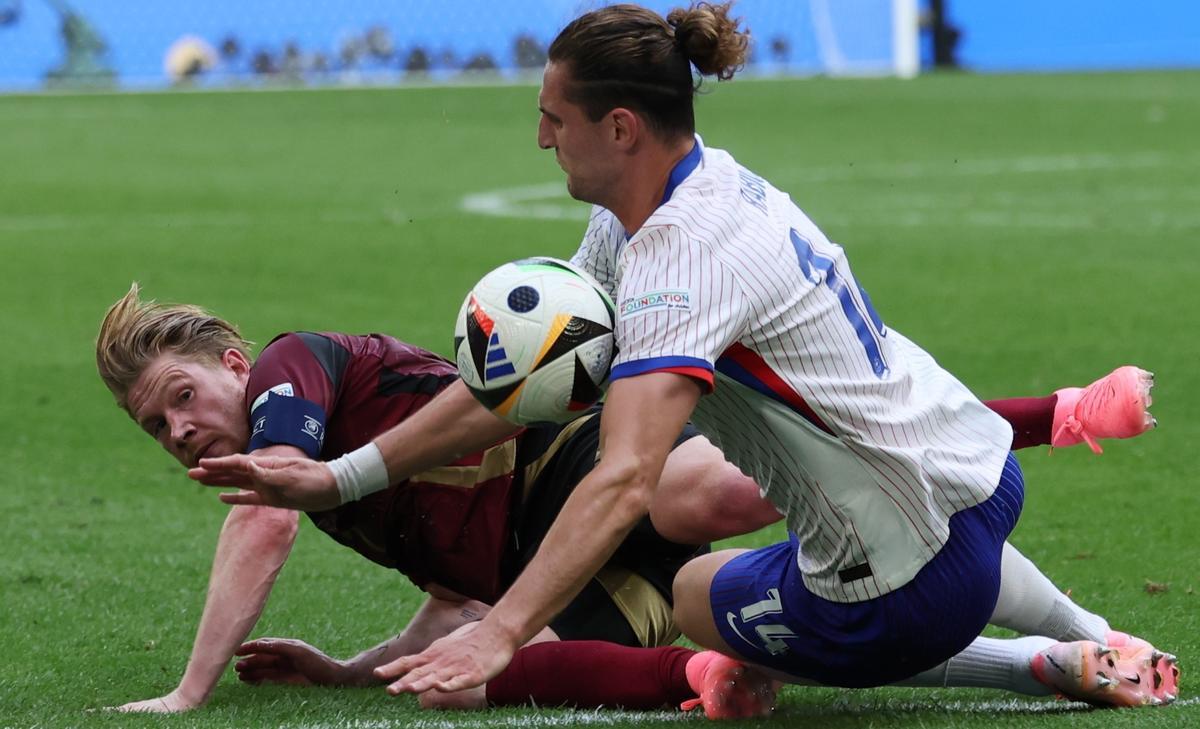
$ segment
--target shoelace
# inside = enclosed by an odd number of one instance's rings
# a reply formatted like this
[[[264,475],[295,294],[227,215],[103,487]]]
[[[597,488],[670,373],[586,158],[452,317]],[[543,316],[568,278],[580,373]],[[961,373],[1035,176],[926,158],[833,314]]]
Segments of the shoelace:
[[[1053,436],[1054,441],[1059,440],[1066,432],[1082,439],[1095,454],[1103,454],[1102,448],[1093,436],[1086,431],[1081,421],[1073,414],[1067,416],[1063,423]]]

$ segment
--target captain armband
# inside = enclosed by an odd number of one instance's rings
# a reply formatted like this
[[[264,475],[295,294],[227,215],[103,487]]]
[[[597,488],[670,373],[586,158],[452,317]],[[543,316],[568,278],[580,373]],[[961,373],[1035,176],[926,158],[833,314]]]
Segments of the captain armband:
[[[274,445],[289,445],[299,448],[309,457],[315,459],[319,457],[325,434],[325,412],[317,404],[302,398],[270,392],[266,400],[257,405],[251,413],[252,432],[248,448],[249,452]]]

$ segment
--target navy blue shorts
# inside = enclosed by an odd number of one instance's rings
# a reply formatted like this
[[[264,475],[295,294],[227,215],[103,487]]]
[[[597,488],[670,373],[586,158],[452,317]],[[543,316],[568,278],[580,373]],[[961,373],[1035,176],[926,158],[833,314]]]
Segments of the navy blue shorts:
[[[745,553],[723,566],[714,578],[709,594],[714,620],[726,643],[750,662],[829,686],[864,687],[890,684],[936,666],[961,651],[978,636],[989,621],[998,597],[1002,548],[1020,515],[1024,494],[1022,471],[1016,459],[1010,452],[996,491],[987,501],[957,513],[949,519],[950,537],[940,551],[906,585],[876,599],[853,603],[834,602],[813,594],[803,583],[796,560],[797,539]]]

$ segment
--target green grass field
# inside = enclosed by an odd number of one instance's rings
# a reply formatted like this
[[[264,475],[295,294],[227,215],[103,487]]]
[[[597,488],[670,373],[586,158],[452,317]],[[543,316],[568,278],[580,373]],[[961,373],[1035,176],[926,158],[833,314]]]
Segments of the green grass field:
[[[492,87],[259,93],[0,97],[0,476],[0,727],[463,727],[586,724],[620,727],[703,721],[673,713],[531,711],[422,715],[411,698],[392,699],[381,691],[247,687],[228,672],[206,708],[183,716],[131,716],[91,711],[172,690],[187,662],[224,506],[195,484],[119,411],[95,374],[92,345],[103,310],[137,279],[151,298],[200,303],[231,319],[261,346],[280,331],[300,328],[387,332],[446,353],[460,298],[480,275],[500,262],[533,253],[569,256],[582,233],[587,208],[566,198],[553,156],[535,148],[536,87]],[[914,80],[734,82],[704,97],[697,108],[701,134],[783,188],[845,248],[886,323],[921,344],[982,397],[1047,393],[1059,386],[1085,383],[1119,364],[1137,363],[1156,371],[1159,430],[1094,457],[1084,449],[1022,452],[1029,497],[1013,541],[1079,602],[1179,655],[1185,676],[1180,704],[1164,709],[1097,713],[1076,705],[982,691],[787,689],[770,727],[1200,726],[1200,704],[1191,679],[1200,663],[1200,500],[1190,459],[1200,447],[1195,345],[1189,332],[1200,309],[1200,145],[1200,73],[1077,76],[931,76]],[[402,577],[370,565],[306,525],[255,635],[298,636],[342,657],[396,632],[420,598]],[[774,531],[740,540],[759,545],[780,536]]]

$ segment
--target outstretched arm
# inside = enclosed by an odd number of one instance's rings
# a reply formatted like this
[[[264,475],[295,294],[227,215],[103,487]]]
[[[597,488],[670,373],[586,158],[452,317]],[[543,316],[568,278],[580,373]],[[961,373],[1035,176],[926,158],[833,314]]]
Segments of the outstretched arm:
[[[263,507],[238,506],[229,511],[218,541],[205,604],[185,673],[175,689],[162,697],[129,703],[115,708],[122,711],[173,712],[196,708],[205,703],[238,647],[256,623],[265,605],[275,580],[293,545],[299,517],[295,512]],[[299,451],[288,446],[272,446],[269,450]]]
[[[303,641],[291,639],[263,638],[245,643],[237,651],[237,655],[246,657],[235,665],[241,680],[251,683],[280,683],[310,685],[366,686],[384,683],[373,672],[375,668],[401,657],[422,651],[438,638],[449,634],[463,625],[479,620],[490,610],[490,606],[474,600],[452,601],[429,597],[401,633],[347,660],[337,660]]]
[[[437,641],[421,654],[400,659],[376,672],[382,675],[406,674],[389,689],[393,692],[455,691],[480,685],[504,670],[515,650],[537,633],[567,604],[606,561],[636,522],[646,514],[669,451],[698,401],[701,391],[694,381],[682,375],[662,371],[619,380],[612,385],[602,417],[599,465],[574,489],[534,558],[489,614],[474,628]]]
[[[379,436],[374,441],[386,469],[386,478],[358,496],[383,488],[425,470],[451,463],[466,454],[481,450],[517,431],[519,427],[497,417],[477,402],[462,382],[458,381],[448,387],[417,413]],[[343,503],[333,472],[326,464],[301,458],[260,458],[256,455],[236,455],[213,459],[201,459],[200,467],[189,470],[189,476],[210,486],[240,486],[243,491],[221,494],[221,500],[231,504],[266,505],[305,510],[327,510]]]

